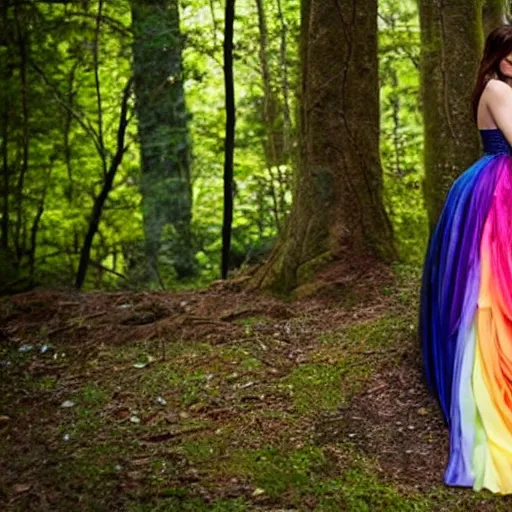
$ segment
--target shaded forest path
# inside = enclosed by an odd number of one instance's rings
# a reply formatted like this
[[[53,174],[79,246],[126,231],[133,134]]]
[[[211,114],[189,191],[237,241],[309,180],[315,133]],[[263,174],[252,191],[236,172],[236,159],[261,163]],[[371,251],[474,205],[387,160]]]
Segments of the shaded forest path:
[[[205,290],[181,292],[87,293],[41,290],[5,299],[0,303],[0,461],[0,504],[2,510],[242,511],[349,510],[359,511],[510,510],[510,500],[465,489],[447,489],[441,482],[447,454],[447,434],[438,409],[423,385],[416,333],[418,270],[402,267],[395,276],[378,271],[340,300],[334,297],[287,302],[245,292],[218,283]]]

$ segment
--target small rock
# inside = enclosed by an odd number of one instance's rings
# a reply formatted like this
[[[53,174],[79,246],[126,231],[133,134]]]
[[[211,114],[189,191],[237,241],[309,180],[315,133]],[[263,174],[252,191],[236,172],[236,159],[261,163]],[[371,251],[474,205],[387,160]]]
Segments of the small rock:
[[[156,402],[161,405],[163,406],[167,405],[167,400],[165,400],[162,396],[158,396],[156,399]]]
[[[133,367],[137,369],[141,369],[145,368],[148,364],[147,362],[138,362],[134,364]]]
[[[422,407],[417,410],[417,413],[422,416],[428,415],[428,410],[424,407]]]
[[[70,440],[70,435],[68,434],[66,434],[63,436],[63,440],[66,442]]]
[[[65,400],[61,405],[62,408],[71,408],[75,406],[75,404],[74,402],[70,400]]]
[[[18,350],[19,352],[24,353],[31,351],[33,349],[33,345],[29,344],[24,344],[20,346]]]
[[[356,435],[355,433],[349,433],[348,436],[349,438],[353,438],[357,436]]]
[[[252,496],[255,497],[265,494],[265,490],[260,488],[257,488],[253,491]]]
[[[130,418],[130,422],[134,424],[140,424],[141,420],[139,417],[135,416],[131,416]]]
[[[189,418],[189,414],[187,412],[183,411],[182,410],[179,414],[179,417],[182,419],[187,419]]]
[[[408,428],[410,430],[414,430],[415,429],[414,425],[409,425]]]
[[[16,494],[20,494],[26,492],[30,490],[32,486],[31,484],[16,484],[13,489],[15,493]]]

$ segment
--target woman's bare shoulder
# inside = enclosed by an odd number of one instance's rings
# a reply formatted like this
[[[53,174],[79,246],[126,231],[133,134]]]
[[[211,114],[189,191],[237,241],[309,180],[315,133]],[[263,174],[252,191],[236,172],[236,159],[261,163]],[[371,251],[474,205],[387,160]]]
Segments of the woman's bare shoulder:
[[[488,99],[492,99],[493,97],[501,99],[505,97],[510,97],[512,94],[512,88],[507,83],[497,79],[490,79],[486,85],[483,93]]]

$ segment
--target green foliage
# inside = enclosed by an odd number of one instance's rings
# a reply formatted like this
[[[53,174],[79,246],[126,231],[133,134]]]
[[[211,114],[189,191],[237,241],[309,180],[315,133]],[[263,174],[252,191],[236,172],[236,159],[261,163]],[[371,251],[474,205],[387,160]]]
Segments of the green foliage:
[[[393,222],[399,250],[404,261],[421,263],[424,253],[428,227],[423,201],[421,184],[423,176],[423,129],[420,105],[419,62],[420,39],[417,3],[413,1],[385,0],[379,3],[381,109],[381,151],[385,182],[385,202]]]
[[[9,211],[7,245],[0,254],[0,279],[5,282],[24,280],[59,285],[72,285],[95,197],[101,189],[106,167],[115,153],[122,91],[133,71],[132,7],[129,0],[104,1],[101,22],[97,25],[98,3],[25,2],[17,9],[10,7],[1,23],[11,27],[0,43],[0,140],[7,159],[1,163],[7,174],[0,182],[0,220],[5,200]],[[268,66],[270,93],[277,110],[275,127],[269,127],[264,115],[268,92],[262,77],[260,35],[256,1],[237,4],[234,71],[237,116],[235,159],[235,201],[232,248],[232,267],[261,260],[272,246],[288,212],[297,151],[296,114],[298,110],[300,0],[264,0],[263,5],[268,34],[265,55]],[[191,148],[190,184],[192,191],[191,245],[201,273],[192,280],[179,282],[175,267],[180,258],[190,259],[190,252],[171,225],[162,231],[161,281],[166,288],[200,286],[219,275],[223,203],[224,95],[222,50],[223,30],[223,3],[185,0],[180,5],[183,81]],[[421,194],[422,164],[422,121],[419,105],[419,26],[415,1],[384,0],[380,5],[381,156],[385,174],[385,201],[393,221],[403,259],[417,263],[423,255],[427,227]],[[141,157],[132,97],[125,154],[103,211],[93,243],[86,288],[143,288],[149,285],[144,270],[146,255],[141,190]],[[278,165],[269,161],[266,149],[272,129],[283,130],[285,105],[290,112],[289,151]],[[169,197],[167,188],[153,187],[163,198],[164,210],[182,210],[180,200]],[[148,28],[156,33],[150,43],[163,50],[172,38],[155,25]],[[153,143],[160,149],[174,136],[169,131],[158,132]],[[28,143],[27,161],[24,157],[24,141]]]

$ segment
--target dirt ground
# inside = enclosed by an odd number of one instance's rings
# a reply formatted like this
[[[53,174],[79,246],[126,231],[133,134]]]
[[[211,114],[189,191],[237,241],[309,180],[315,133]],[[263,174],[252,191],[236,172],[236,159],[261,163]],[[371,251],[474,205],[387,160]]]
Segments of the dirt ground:
[[[448,436],[439,411],[423,382],[417,335],[417,310],[418,270],[403,267],[395,274],[375,272],[349,293],[290,302],[242,291],[233,286],[215,283],[208,289],[182,292],[82,293],[58,290],[37,290],[0,301],[0,509],[8,511],[197,511],[296,511],[352,511],[512,510],[510,498],[445,487],[442,482],[448,447]]]

